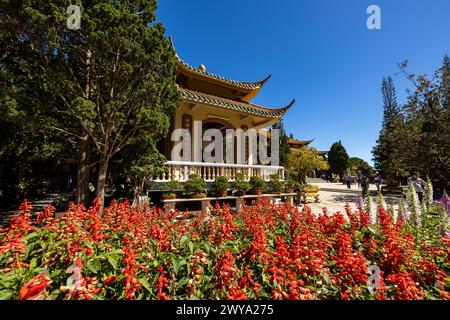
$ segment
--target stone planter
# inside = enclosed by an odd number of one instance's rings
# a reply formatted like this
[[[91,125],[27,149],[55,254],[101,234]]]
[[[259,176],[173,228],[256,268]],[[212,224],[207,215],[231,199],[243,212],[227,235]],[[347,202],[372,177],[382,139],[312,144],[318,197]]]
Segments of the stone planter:
[[[226,197],[227,195],[227,191],[228,193],[227,189],[223,190],[220,190],[218,195],[220,196],[218,197]]]
[[[162,200],[171,200],[176,199],[176,194],[172,193],[168,194],[163,194],[161,197]]]
[[[207,196],[205,192],[204,193],[200,193],[191,195],[190,198],[196,199],[205,198]]]
[[[245,191],[239,190],[238,190],[234,192],[235,196],[240,197],[245,196]]]

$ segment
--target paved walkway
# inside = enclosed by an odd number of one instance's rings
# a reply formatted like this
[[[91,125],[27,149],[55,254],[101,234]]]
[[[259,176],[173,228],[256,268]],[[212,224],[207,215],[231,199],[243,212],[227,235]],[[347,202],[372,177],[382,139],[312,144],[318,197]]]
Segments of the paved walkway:
[[[52,193],[47,195],[44,199],[36,200],[32,201],[32,211],[30,212],[33,217],[43,211],[46,207],[52,204],[54,200],[55,200],[62,195],[60,194]],[[19,211],[17,210],[13,210],[15,211],[4,212],[0,212],[0,228],[4,228],[8,227],[11,221],[12,217],[18,215]]]
[[[311,184],[321,187],[319,192],[321,203],[309,203],[308,206],[310,206],[315,214],[319,214],[322,213],[322,208],[326,207],[329,213],[334,213],[339,211],[344,212],[344,207],[347,202],[351,205],[352,208],[356,209],[356,204],[363,191],[354,184],[352,184],[350,191],[347,186],[340,183],[330,183],[324,182],[322,183],[313,183]],[[389,207],[392,205],[394,209],[398,208],[399,196],[395,195],[384,195],[385,200]],[[369,189],[373,199],[375,201],[377,190],[375,185],[371,184]]]

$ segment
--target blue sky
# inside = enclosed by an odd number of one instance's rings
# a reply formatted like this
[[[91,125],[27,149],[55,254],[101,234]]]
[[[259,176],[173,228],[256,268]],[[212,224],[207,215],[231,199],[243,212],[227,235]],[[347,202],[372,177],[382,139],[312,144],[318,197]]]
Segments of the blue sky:
[[[313,146],[321,150],[328,150],[332,143],[340,139],[350,155],[360,157],[371,163],[371,150],[377,138],[382,118],[381,80],[385,76],[393,76],[399,102],[403,103],[406,98],[406,89],[410,87],[408,81],[398,74],[397,63],[408,59],[411,72],[430,74],[440,67],[444,54],[450,54],[450,1],[446,0],[344,0],[276,0],[159,0],[158,18],[166,27],[167,35],[172,35],[178,53],[182,59],[194,66],[204,64],[208,71],[237,80],[248,81],[258,81],[272,73],[271,79],[252,102],[269,107],[283,107],[296,97],[298,103],[286,114],[284,122],[287,131],[299,139],[315,139]],[[381,30],[370,30],[366,27],[367,7],[373,3],[381,8]]]

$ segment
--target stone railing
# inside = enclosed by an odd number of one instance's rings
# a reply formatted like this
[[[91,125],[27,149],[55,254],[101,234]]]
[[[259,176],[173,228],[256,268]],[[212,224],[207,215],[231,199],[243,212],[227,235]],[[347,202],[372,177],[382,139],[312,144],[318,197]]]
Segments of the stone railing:
[[[237,173],[240,172],[244,175],[245,180],[249,180],[251,176],[259,176],[267,181],[270,179],[270,175],[279,174],[280,180],[284,180],[284,175],[285,171],[284,167],[280,166],[250,165],[237,164],[217,163],[191,162],[179,161],[167,161],[165,164],[167,169],[164,173],[154,177],[152,180],[156,182],[161,182],[173,180],[182,182],[187,180],[189,175],[193,173],[198,175],[206,181],[209,182],[214,181],[217,176],[225,176],[230,181],[234,181]]]

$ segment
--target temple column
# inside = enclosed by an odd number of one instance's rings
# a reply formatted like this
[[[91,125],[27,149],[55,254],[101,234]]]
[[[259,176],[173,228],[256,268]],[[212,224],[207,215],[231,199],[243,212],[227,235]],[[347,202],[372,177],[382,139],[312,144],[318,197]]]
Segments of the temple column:
[[[202,128],[202,121],[195,120],[194,122],[193,129],[192,146],[193,160],[191,161],[198,162],[202,162],[202,148],[203,144],[202,139],[203,141],[202,133],[203,135]]]

